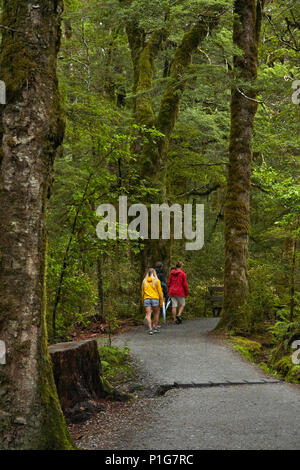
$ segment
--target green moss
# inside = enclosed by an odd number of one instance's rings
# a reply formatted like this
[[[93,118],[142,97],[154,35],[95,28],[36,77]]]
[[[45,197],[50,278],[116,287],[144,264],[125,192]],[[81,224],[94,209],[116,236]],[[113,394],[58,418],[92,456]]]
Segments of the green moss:
[[[238,347],[246,351],[246,349],[252,358],[256,357],[260,355],[262,348],[262,347],[261,343],[241,337],[234,337],[234,341],[235,347]]]
[[[25,48],[23,41],[17,41],[14,43],[10,43],[8,38],[3,41],[2,51],[0,56],[1,70],[1,78],[6,84],[7,95],[8,101],[12,96],[15,97],[19,94],[29,78],[30,73],[36,66],[32,56],[27,52],[29,48]]]
[[[155,125],[158,130],[164,134],[164,138],[159,139],[158,144],[158,151],[154,156],[158,163],[157,168],[162,169],[164,173],[163,178],[164,180],[167,169],[167,156],[170,138],[174,129],[179,113],[181,99],[186,87],[187,79],[186,73],[192,61],[192,58],[200,43],[207,36],[207,24],[199,22],[190,29],[184,36],[180,45],[177,49],[175,55],[170,71],[170,77],[168,81],[162,97],[159,113]],[[216,22],[211,21],[210,27],[216,26]]]
[[[15,32],[19,30],[21,22],[26,18],[28,5],[27,2],[21,2],[17,0],[12,0],[9,2],[5,2],[1,19],[1,24],[5,25],[7,28],[11,28],[16,31],[4,30],[2,34],[2,42],[0,52],[0,61],[1,79],[6,83],[7,96],[8,100],[13,96],[18,95],[29,78],[30,72],[37,67],[33,57],[33,53],[30,49],[28,39],[24,34]]]
[[[253,362],[259,357],[261,353],[262,345],[258,342],[241,337],[237,336],[232,336],[228,342],[230,344],[234,347],[234,349],[250,361]]]
[[[292,365],[292,366],[287,374],[285,378],[286,381],[293,383],[300,384],[300,365]]]
[[[137,79],[135,87],[135,92],[137,95],[136,99],[135,114],[136,122],[140,125],[144,125],[149,128],[153,126],[154,122],[154,114],[152,106],[152,92],[154,69],[154,61],[163,41],[167,36],[168,32],[164,29],[161,31],[154,32],[148,42],[144,44],[138,56],[136,56],[137,64]]]
[[[170,78],[168,82],[162,98],[161,104],[156,126],[159,130],[169,138],[174,128],[179,111],[179,105],[181,97],[185,89],[187,80],[184,76],[184,74],[191,63],[193,55],[202,39],[204,39],[207,33],[207,27],[201,23],[197,23],[189,32],[185,33],[181,44],[176,51],[173,63],[171,67]]]
[[[52,364],[48,349],[48,341],[46,321],[46,307],[45,303],[46,293],[46,256],[47,240],[45,236],[44,243],[45,254],[43,266],[41,268],[41,275],[43,279],[44,293],[44,301],[43,314],[41,324],[41,332],[39,348],[39,356],[38,370],[39,374],[38,389],[38,402],[42,404],[42,415],[43,413],[42,425],[37,437],[35,447],[38,450],[70,450],[74,448],[72,442],[59,401],[53,375]]]
[[[276,378],[283,379],[289,382],[296,383],[300,383],[300,366],[293,365],[291,361],[291,356],[287,356],[283,358],[274,365],[268,364],[260,359],[264,356],[263,351],[263,345],[259,342],[236,336],[231,336],[227,343],[231,345],[238,352],[249,361],[258,365],[263,371]]]
[[[48,23],[53,28],[48,46],[42,49],[39,43],[32,43],[36,33],[36,26],[32,30],[29,26],[28,8],[30,1],[11,0],[4,3],[1,23],[7,27],[2,33],[2,42],[0,50],[0,79],[5,81],[8,103],[16,103],[20,98],[22,90],[26,87],[34,89],[37,82],[42,82],[49,89],[45,96],[49,99],[47,135],[44,140],[45,149],[43,155],[43,159],[50,173],[57,146],[61,144],[64,128],[59,96],[57,89],[56,66],[55,62],[59,39],[59,16],[52,25],[43,15],[44,27],[48,29]],[[47,347],[47,335],[45,323],[45,308],[41,314],[29,320],[38,328],[37,339],[38,344],[37,365],[31,364],[26,364],[30,372],[30,367],[36,367],[38,375],[36,393],[29,416],[20,416],[24,425],[16,429],[14,420],[18,411],[13,405],[13,378],[0,376],[2,391],[3,385],[7,385],[9,391],[0,397],[1,408],[9,413],[5,427],[5,432],[15,435],[14,440],[8,444],[16,448],[49,450],[72,449],[72,444],[60,406],[53,377],[51,362]],[[18,338],[11,343],[11,350],[17,353],[13,360],[20,368],[23,360],[27,359],[30,348],[30,341],[19,344],[20,328],[26,329],[26,325],[17,323],[15,330]],[[12,305],[7,305],[5,322],[9,314],[9,321],[14,320],[13,316],[18,310]],[[46,250],[44,239],[39,249],[42,261]],[[42,264],[40,274],[42,284],[45,279],[45,266]],[[45,14],[54,15],[54,12],[47,11],[45,4]],[[9,141],[8,145],[15,146],[14,141]],[[44,56],[41,60],[41,51]]]
[[[235,236],[237,236],[249,233],[250,226],[249,215],[249,204],[246,204],[236,198],[242,192],[237,190],[235,191],[232,190],[228,192],[228,198],[225,207],[226,220],[225,231],[229,236],[233,228],[235,232]],[[230,248],[230,245],[227,246]]]
[[[65,422],[65,419],[62,413],[54,381],[50,358],[45,341],[43,341],[39,369],[40,373],[39,384],[39,398],[42,404],[42,411],[43,415],[42,426],[39,433],[35,447],[38,450],[69,450],[73,449],[72,441]]]
[[[291,354],[282,357],[281,359],[274,363],[274,368],[279,371],[287,382],[289,382],[299,384],[300,382],[300,365],[293,364],[292,361]]]
[[[100,379],[102,383],[102,387],[104,392],[104,394],[107,398],[112,400],[125,402],[126,401],[132,401],[136,400],[137,397],[135,395],[128,393],[121,392],[119,391],[111,385],[109,381],[102,376],[100,376]]]
[[[32,343],[28,340],[21,343],[17,342],[16,343],[14,349],[14,350],[20,354],[25,354],[29,353],[31,344]]]
[[[235,345],[234,348],[237,351],[247,359],[251,362],[254,362],[254,358],[250,351],[246,347],[238,345]]]

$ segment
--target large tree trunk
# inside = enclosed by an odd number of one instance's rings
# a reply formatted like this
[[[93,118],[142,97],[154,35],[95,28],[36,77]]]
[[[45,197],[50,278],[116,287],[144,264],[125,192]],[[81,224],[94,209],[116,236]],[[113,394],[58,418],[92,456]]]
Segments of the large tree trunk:
[[[159,191],[157,195],[149,197],[148,203],[162,203],[167,202],[167,156],[170,139],[178,117],[181,99],[187,83],[186,71],[191,63],[193,55],[201,42],[207,35],[219,22],[219,14],[211,11],[207,16],[199,15],[197,22],[190,30],[185,33],[181,42],[176,50],[170,72],[170,76],[163,94],[158,115],[156,119],[152,107],[152,92],[154,65],[154,61],[163,42],[167,39],[168,33],[167,25],[159,31],[153,33],[150,39],[146,42],[144,32],[137,23],[128,23],[127,32],[132,59],[134,80],[133,91],[136,95],[134,106],[134,114],[135,122],[141,126],[151,127],[155,125],[156,129],[165,135],[161,139],[156,138],[154,143],[150,137],[148,144],[142,144],[142,139],[137,139],[133,152],[140,154],[140,173],[142,178],[148,180],[152,187],[156,187]],[[150,240],[145,240],[141,261],[142,273],[148,267],[153,266],[154,262],[160,260],[169,268],[171,252],[171,240]]]
[[[219,15],[206,16],[208,17],[201,16],[196,24],[188,31],[184,35],[181,42],[176,50],[174,58],[170,70],[170,76],[163,94],[158,115],[155,124],[157,128],[165,137],[160,139],[155,153],[152,149],[154,160],[154,166],[156,173],[161,171],[163,175],[164,189],[166,185],[167,156],[170,139],[174,129],[179,113],[181,100],[187,83],[187,76],[186,72],[192,61],[193,56],[200,44],[206,37],[217,25],[219,21]]]
[[[159,189],[158,203],[167,202],[167,159],[170,140],[176,124],[179,113],[181,100],[187,83],[187,79],[186,72],[192,61],[192,58],[202,40],[204,40],[208,33],[217,25],[219,20],[218,15],[206,18],[202,17],[189,31],[185,33],[180,44],[176,50],[170,71],[170,76],[167,83],[162,97],[158,115],[154,126],[164,135],[155,145],[150,141],[144,150],[145,157],[144,158],[145,166],[143,170],[143,175],[149,175],[152,181],[155,181]],[[143,266],[143,270],[154,265],[156,261],[163,261],[166,273],[170,268],[172,248],[172,239],[168,240],[158,239],[160,240],[146,240],[142,258]],[[149,172],[149,161],[151,163]]]
[[[250,220],[250,182],[252,155],[251,140],[253,135],[254,119],[257,108],[256,92],[254,84],[257,74],[258,44],[261,26],[262,6],[263,2],[259,0],[235,0],[234,9],[233,42],[243,51],[241,55],[234,57],[234,68],[236,75],[236,81],[247,83],[233,87],[231,97],[231,126],[229,156],[229,167],[227,191],[224,216],[225,226],[225,258],[224,281],[224,302],[222,319],[218,327],[230,328],[239,327],[244,324],[245,319],[241,313],[241,308],[246,302],[248,290],[247,268],[248,264],[248,243]]]
[[[290,279],[290,321],[293,322],[294,320],[294,315],[296,303],[295,300],[295,279],[296,263],[296,259],[297,243],[296,239],[292,239],[291,254],[291,258]]]
[[[97,259],[97,274],[98,294],[98,298],[97,313],[96,317],[99,322],[104,322],[105,320],[104,307],[104,299],[103,282],[103,278],[102,259],[100,254]]]
[[[2,448],[21,449],[68,449],[72,447],[58,399],[47,347],[47,336],[45,320],[45,271],[46,229],[45,225],[46,205],[54,157],[63,139],[64,125],[60,110],[56,71],[56,60],[60,37],[60,19],[63,7],[61,0],[41,0],[35,4],[29,0],[4,0],[2,22],[4,26],[0,60],[0,77],[7,85],[7,105],[1,108],[1,126],[0,221],[1,228],[0,237],[1,264],[0,269],[0,337],[7,345],[7,364],[0,366],[0,444]]]

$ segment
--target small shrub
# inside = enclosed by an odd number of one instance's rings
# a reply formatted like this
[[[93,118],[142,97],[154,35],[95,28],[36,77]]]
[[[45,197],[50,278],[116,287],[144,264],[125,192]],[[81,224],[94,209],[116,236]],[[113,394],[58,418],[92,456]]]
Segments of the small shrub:
[[[265,323],[269,321],[274,321],[275,317],[275,307],[279,300],[275,290],[272,285],[270,276],[265,266],[255,266],[249,270],[249,294],[247,300],[247,302],[242,309],[242,313],[248,326],[249,332],[265,330]]]
[[[130,364],[130,360],[129,349],[125,347],[121,349],[115,346],[104,345],[98,347],[102,368],[103,375],[104,379],[108,380],[112,385],[117,385],[128,380],[133,377],[134,373],[132,368]]]

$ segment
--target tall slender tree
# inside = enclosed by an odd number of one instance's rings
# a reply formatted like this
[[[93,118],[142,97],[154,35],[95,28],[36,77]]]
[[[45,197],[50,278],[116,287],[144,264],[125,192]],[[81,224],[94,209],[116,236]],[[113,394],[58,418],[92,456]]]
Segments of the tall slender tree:
[[[257,109],[255,81],[257,76],[258,46],[262,20],[263,0],[235,0],[234,5],[233,42],[242,52],[234,57],[234,71],[236,83],[231,92],[231,126],[229,152],[229,163],[227,192],[224,217],[225,225],[225,254],[223,315],[219,327],[224,328],[239,327],[245,322],[241,312],[241,308],[246,302],[248,290],[247,270],[248,264],[248,243],[250,223],[250,182],[252,155],[251,142],[254,126],[254,119]]]
[[[56,74],[56,61],[60,40],[60,23],[63,5],[61,0],[41,0],[34,2],[27,0],[4,0],[1,22],[3,29],[0,57],[0,79],[5,82],[7,90],[7,104],[1,107],[0,118],[0,171],[0,339],[5,342],[7,350],[7,363],[0,366],[0,444],[3,449],[67,449],[72,447],[57,395],[47,348],[47,335],[45,321],[45,268],[46,234],[45,222],[47,202],[54,158],[63,138],[64,130],[64,121],[61,113]]]

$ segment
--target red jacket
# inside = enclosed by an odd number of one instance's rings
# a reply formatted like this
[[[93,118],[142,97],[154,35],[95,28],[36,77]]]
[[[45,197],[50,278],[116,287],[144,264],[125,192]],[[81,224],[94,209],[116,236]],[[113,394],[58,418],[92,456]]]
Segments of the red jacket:
[[[185,272],[181,270],[173,269],[170,274],[170,276],[168,282],[168,288],[169,286],[168,295],[170,297],[186,297],[188,294],[188,288],[186,276]]]

